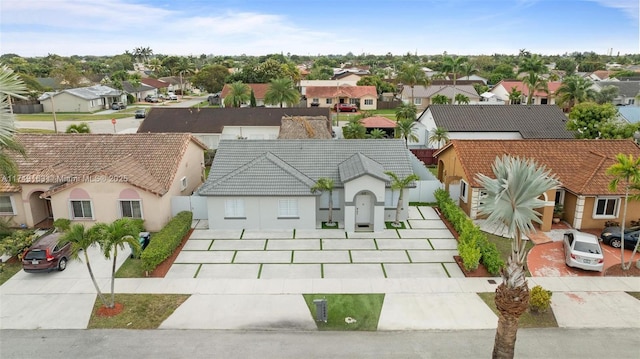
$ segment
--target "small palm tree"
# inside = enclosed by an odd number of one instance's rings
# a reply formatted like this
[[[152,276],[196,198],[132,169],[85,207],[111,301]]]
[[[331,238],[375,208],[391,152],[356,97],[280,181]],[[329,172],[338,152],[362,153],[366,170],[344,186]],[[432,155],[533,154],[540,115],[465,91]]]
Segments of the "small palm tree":
[[[114,288],[118,249],[124,250],[125,244],[129,244],[132,249],[136,253],[140,251],[140,245],[137,237],[141,229],[135,220],[128,218],[121,218],[109,224],[99,223],[93,226],[89,231],[99,242],[103,253],[106,259],[112,259],[111,288],[111,299],[107,306],[109,308],[115,307],[115,293]]]
[[[395,111],[396,119],[398,120],[402,120],[406,119],[415,120],[417,115],[417,107],[412,103],[402,103],[397,107]]]
[[[487,196],[480,204],[479,209],[480,214],[487,216],[487,223],[505,227],[512,238],[511,251],[506,268],[501,269],[502,282],[496,289],[495,303],[499,311],[499,317],[493,352],[493,358],[513,358],[519,318],[528,308],[529,300],[529,291],[525,275],[524,261],[526,256],[525,244],[522,240],[522,236],[534,230],[532,222],[541,223],[540,214],[536,209],[544,206],[545,202],[539,198],[547,191],[557,186],[558,182],[545,167],[538,167],[534,161],[506,156],[496,158],[492,166],[495,178],[482,174],[477,175],[478,182],[485,188]]]
[[[348,122],[342,129],[343,135],[345,139],[362,139],[366,138],[366,129],[359,118],[351,118]]]
[[[291,79],[287,78],[281,78],[279,79],[275,79],[271,81],[269,87],[266,92],[264,100],[266,104],[271,104],[275,105],[278,103],[281,109],[285,103],[288,106],[292,106],[296,104],[300,101],[300,93],[295,88]]]
[[[450,100],[447,96],[440,94],[436,95],[431,98],[431,103],[434,104],[450,104],[451,102],[451,98]]]
[[[566,104],[569,111],[575,104],[595,99],[596,97],[595,91],[591,88],[592,82],[588,79],[577,76],[569,76],[564,79],[561,85],[556,92],[557,103],[560,105]]]
[[[386,133],[384,130],[377,128],[372,130],[371,130],[368,135],[368,138],[373,139],[381,139],[385,138],[387,134]]]
[[[395,130],[395,138],[401,138],[405,140],[405,145],[408,149],[408,142],[417,142],[420,140],[414,132],[416,123],[413,119],[401,119],[397,120],[397,124]]]
[[[97,282],[90,263],[89,257],[87,253],[88,249],[98,244],[98,238],[94,236],[85,228],[83,224],[73,224],[67,232],[61,236],[60,240],[61,246],[67,243],[71,243],[71,258],[76,259],[80,259],[79,252],[83,253],[85,263],[91,279],[99,297],[104,306],[108,306],[108,303]]]
[[[248,101],[250,96],[250,87],[247,85],[239,81],[230,84],[230,91],[224,99],[224,103],[225,107],[240,107],[244,103]]]
[[[455,102],[458,104],[469,104],[470,102],[470,101],[469,97],[460,93],[459,93],[455,95]]]
[[[416,174],[411,174],[406,177],[401,178],[395,173],[391,171],[385,171],[385,175],[386,174],[392,178],[391,185],[392,190],[399,190],[399,194],[398,201],[396,208],[396,212],[395,219],[393,223],[394,227],[400,227],[400,212],[402,208],[403,204],[403,197],[404,189],[411,183],[420,179]]]
[[[513,86],[515,87],[512,87],[510,92],[509,93],[509,103],[512,104],[520,104],[522,100],[522,92],[517,89],[517,87]]]
[[[317,180],[314,186],[311,187],[311,193],[322,192],[327,192],[329,197],[329,202],[328,204],[329,208],[327,225],[331,226],[334,223],[332,219],[333,201],[333,197],[332,195],[334,187],[334,181],[329,178],[322,177]]]
[[[625,201],[621,226],[621,233],[624,233],[628,203],[630,197],[629,194],[632,187],[640,185],[640,157],[634,159],[632,155],[625,155],[621,153],[616,156],[616,163],[611,166],[606,170],[606,174],[610,175],[614,177],[609,184],[609,190],[613,192],[617,190],[619,184],[623,180],[625,188]],[[632,263],[633,257],[639,245],[636,245],[629,261],[628,265],[625,265],[624,254],[624,240],[621,240],[621,264],[623,270],[629,270]]]
[[[428,143],[437,145],[438,148],[442,147],[443,142],[444,143],[446,144],[449,140],[449,134],[445,127],[436,127],[430,131],[430,134],[428,139]]]
[[[26,86],[17,74],[9,67],[2,65],[0,68],[0,174],[6,178],[12,183],[15,182],[18,172],[18,168],[14,160],[9,154],[11,152],[16,153],[22,156],[26,154],[25,150],[20,143],[16,142],[14,137],[15,129],[15,116],[12,111],[10,98],[14,97],[26,99],[23,95],[27,92]]]
[[[533,72],[531,72],[522,79],[523,84],[528,87],[527,105],[531,105],[533,103],[533,99],[536,91],[540,91],[544,92],[548,94],[549,92],[547,84],[547,81],[538,74]]]
[[[77,124],[73,124],[68,126],[65,132],[68,133],[91,133],[89,126],[85,123],[81,123]]]

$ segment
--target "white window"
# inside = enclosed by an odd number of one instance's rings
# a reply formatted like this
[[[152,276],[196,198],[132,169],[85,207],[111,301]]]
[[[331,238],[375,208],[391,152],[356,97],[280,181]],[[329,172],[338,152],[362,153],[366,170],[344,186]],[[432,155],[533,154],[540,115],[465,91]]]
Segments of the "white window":
[[[349,103],[353,105],[357,105],[358,103],[358,99],[351,98],[350,100],[349,98]]]
[[[628,99],[628,104],[631,105],[635,104],[635,99],[631,98],[633,99]]]
[[[462,199],[465,203],[467,202],[468,192],[468,183],[463,180],[461,180],[460,183],[460,199]]]
[[[71,206],[72,218],[77,219],[93,219],[92,210],[92,204],[90,200],[71,200]]]
[[[596,198],[594,209],[593,218],[617,218],[618,215],[619,203],[620,202],[618,197],[602,197],[600,198]]]
[[[387,189],[385,192],[385,208],[396,208],[398,203],[399,195],[400,194],[399,190],[395,190]]]
[[[244,199],[226,199],[225,202],[225,218],[245,218],[244,203]]]
[[[0,196],[0,215],[15,215],[16,213],[14,210],[13,200],[11,196]]]
[[[373,99],[364,99],[364,105],[369,105],[369,106],[373,105]]]
[[[329,207],[329,192],[325,191],[320,195],[319,203],[319,207],[322,209],[328,209]],[[339,209],[339,196],[338,192],[334,191],[332,193],[332,200],[333,210]]]
[[[414,105],[418,106],[422,104],[422,98],[414,98],[413,103],[414,101]]]
[[[180,181],[181,185],[181,190],[185,190],[187,188],[188,184],[187,179],[186,177],[182,177]]]
[[[330,104],[328,105],[332,104],[332,99],[331,98],[327,98],[326,100],[326,104]]]
[[[319,98],[313,98],[312,101],[312,103],[319,103]]]
[[[278,218],[296,218],[299,216],[298,211],[298,203],[297,199],[279,199]]]
[[[140,200],[121,200],[120,203],[121,217],[134,218],[142,218],[142,208]]]

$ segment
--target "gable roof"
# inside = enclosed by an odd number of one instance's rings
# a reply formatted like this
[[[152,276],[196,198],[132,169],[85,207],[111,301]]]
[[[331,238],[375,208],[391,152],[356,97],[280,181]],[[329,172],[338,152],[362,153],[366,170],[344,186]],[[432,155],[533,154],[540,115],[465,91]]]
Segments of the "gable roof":
[[[633,154],[635,158],[640,155],[640,148],[631,140],[588,140],[584,139],[562,140],[511,140],[507,141],[493,140],[452,140],[445,147],[434,154],[437,158],[446,150],[453,150],[462,165],[463,170],[471,186],[478,188],[482,186],[476,179],[476,174],[481,173],[494,178],[491,166],[496,158],[505,154],[535,160],[539,165],[543,165],[555,175],[566,190],[579,195],[624,195],[624,186],[619,186],[617,192],[609,192],[608,185],[613,178],[605,173],[606,169],[615,163],[615,157],[618,153]]]
[[[358,86],[343,85],[339,86],[306,86],[306,98],[331,98],[338,97],[361,98],[367,96],[377,97],[377,91],[375,86]]]
[[[269,88],[270,84],[260,83],[248,83],[250,84],[245,84],[252,90],[253,90],[255,98],[258,99],[264,99],[265,95]],[[221,92],[220,97],[224,98],[228,95],[231,90],[231,88],[229,84],[225,84]]]
[[[618,88],[618,95],[625,97],[632,98],[640,94],[640,81],[600,81],[595,84],[601,89],[606,86],[613,86]]]
[[[501,80],[494,88],[502,85],[507,92],[511,92],[512,88],[516,87],[515,88],[522,93],[523,96],[529,96],[529,91],[528,86],[524,85],[522,81],[512,80]],[[548,81],[547,83],[548,93],[538,90],[534,92],[534,96],[541,97],[554,96],[557,91],[563,82],[560,81]],[[493,93],[493,89],[489,91]]]
[[[134,186],[158,195],[164,195],[173,183],[179,164],[192,140],[205,150],[207,148],[188,133],[174,134],[124,134],[120,135],[102,134],[18,134],[15,139],[23,145],[26,151],[26,158],[12,153],[12,156],[17,163],[20,183],[39,183],[52,185],[46,196],[90,178],[98,178],[98,176],[113,176]]]
[[[443,95],[449,98],[453,98],[454,94],[462,94],[472,99],[479,98],[479,96],[472,85],[463,85],[457,84],[454,89],[453,85],[432,85],[428,86],[418,85],[414,86],[413,92],[413,96],[417,98],[419,97],[424,98],[430,98],[437,95]],[[408,86],[403,86],[403,95],[410,96],[412,89]]]
[[[145,84],[149,86],[153,87],[157,89],[167,88],[170,84],[164,81],[152,78],[142,78],[140,81]]]
[[[413,173],[409,160],[409,153],[402,139],[386,139],[378,140],[369,139],[365,140],[253,140],[249,141],[221,140],[214,159],[208,179],[198,192],[202,195],[220,196],[233,195],[261,195],[265,196],[286,195],[311,195],[310,188],[319,178],[324,177],[332,179],[336,188],[343,188],[343,180],[339,168],[342,163],[359,153],[369,159],[358,158],[366,172],[376,177],[387,176],[380,170],[392,171],[402,178]],[[307,189],[305,182],[300,178],[309,178],[313,183]],[[290,183],[284,193],[280,181]],[[353,158],[346,166],[355,166]],[[378,163],[381,169],[371,163]],[[276,162],[275,157],[283,162]],[[290,167],[285,167],[283,163]]]
[[[572,132],[566,129],[567,117],[559,107],[551,105],[486,105],[430,105],[425,112],[430,111],[437,127],[442,127],[451,132],[519,132],[524,139],[543,138],[575,138]]]
[[[45,93],[38,98],[39,102],[48,99],[53,95],[54,97],[62,93],[67,93],[74,96],[87,100],[99,99],[105,97],[110,97],[119,96],[123,93],[120,90],[114,89],[110,87],[102,85],[94,85],[94,86],[78,88],[66,89],[56,93],[48,92]]]
[[[154,90],[156,88],[155,87],[145,84],[141,82],[139,86],[135,87],[128,81],[123,81],[122,84],[123,90],[128,93],[130,93],[146,91]]]
[[[343,183],[347,182],[365,175],[369,175],[384,181],[389,182],[389,176],[384,173],[384,168],[381,164],[358,152],[339,164],[338,168],[340,177]]]
[[[222,133],[225,126],[280,126],[283,116],[323,116],[330,119],[330,108],[311,107],[307,108],[268,108],[264,107],[248,108],[202,108],[198,109],[188,108],[174,108],[154,107],[148,114],[138,129],[138,133]]]
[[[362,125],[366,128],[393,128],[397,127],[397,123],[387,117],[381,116],[374,116],[370,117],[367,117],[361,120]]]

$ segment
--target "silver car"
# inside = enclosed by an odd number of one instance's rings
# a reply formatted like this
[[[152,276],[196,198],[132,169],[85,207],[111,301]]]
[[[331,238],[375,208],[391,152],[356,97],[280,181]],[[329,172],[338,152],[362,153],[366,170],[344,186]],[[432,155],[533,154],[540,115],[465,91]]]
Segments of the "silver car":
[[[602,272],[604,268],[604,258],[602,249],[597,236],[587,233],[586,233],[573,230],[565,232],[563,242],[566,265],[570,267]]]

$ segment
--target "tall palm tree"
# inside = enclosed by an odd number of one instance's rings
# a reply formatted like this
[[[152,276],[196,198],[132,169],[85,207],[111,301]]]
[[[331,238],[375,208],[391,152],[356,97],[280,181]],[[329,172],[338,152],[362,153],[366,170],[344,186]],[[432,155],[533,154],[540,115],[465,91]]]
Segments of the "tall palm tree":
[[[71,258],[76,259],[80,259],[79,252],[83,253],[85,263],[93,284],[96,289],[98,297],[105,307],[109,305],[97,282],[90,263],[89,257],[87,253],[88,249],[98,244],[98,238],[92,235],[92,233],[86,229],[83,224],[73,224],[68,231],[63,234],[60,239],[61,244],[71,243]]]
[[[329,200],[328,204],[329,208],[327,225],[333,225],[332,215],[333,207],[333,196],[334,182],[331,178],[321,177],[316,181],[315,185],[311,187],[311,193],[322,192],[328,192]]]
[[[547,82],[540,74],[533,72],[529,72],[522,80],[523,83],[528,89],[527,106],[532,104],[535,92],[540,91],[548,93],[548,89]]]
[[[229,84],[230,89],[228,94],[224,99],[224,103],[225,107],[240,107],[244,103],[249,100],[250,94],[250,87],[247,85],[239,81]]]
[[[300,101],[300,93],[295,88],[291,79],[285,78],[278,79],[273,79],[270,83],[265,95],[264,100],[266,104],[279,104],[280,108],[282,108],[284,102],[288,106],[292,106],[296,104]]]
[[[626,155],[621,153],[616,156],[616,163],[611,166],[606,170],[606,174],[610,175],[614,177],[609,184],[609,190],[613,192],[617,190],[619,184],[623,180],[625,188],[625,201],[621,226],[621,233],[624,233],[629,195],[631,187],[640,185],[640,157],[634,159],[632,154]],[[638,246],[635,247],[629,262],[628,265],[625,265],[624,254],[624,240],[621,240],[621,259],[622,269],[626,270],[630,269],[631,263]]]
[[[157,58],[154,58],[149,61],[148,68],[157,76],[159,76],[163,71],[164,67],[161,60]]]
[[[399,218],[403,203],[403,198],[404,188],[405,188],[414,181],[421,179],[415,174],[411,174],[406,177],[401,178],[395,173],[391,171],[385,171],[384,173],[391,177],[391,186],[392,190],[399,190],[399,195],[397,204],[396,208],[396,212],[395,219],[393,223],[394,226],[399,227],[400,225],[400,220]]]
[[[404,85],[408,85],[411,89],[411,104],[415,103],[414,102],[414,87],[417,85],[428,85],[428,79],[425,73],[422,69],[418,64],[405,64],[401,69],[398,74],[396,80]]]
[[[11,105],[11,97],[26,99],[23,95],[27,93],[26,86],[19,76],[9,67],[2,65],[0,68],[0,174],[10,182],[15,184],[18,173],[18,168],[14,159],[10,155],[11,151],[24,157],[26,153],[21,144],[16,141],[14,137],[15,129],[15,116],[13,113]]]
[[[573,75],[575,76],[570,76],[563,79],[562,83],[556,92],[556,102],[560,105],[566,104],[569,110],[577,103],[588,101],[595,99],[596,97],[595,91],[591,88],[592,84],[591,80]]]
[[[417,115],[417,107],[412,103],[402,103],[397,107],[395,111],[396,119],[398,120],[402,120],[406,119],[415,120]]]
[[[400,119],[396,121],[395,136],[396,138],[400,138],[404,139],[406,148],[408,148],[408,142],[416,142],[420,141],[414,131],[416,122],[411,119]]]
[[[362,139],[366,138],[366,129],[362,123],[360,118],[355,117],[350,119],[346,125],[342,129],[344,139]]]
[[[140,251],[140,245],[137,236],[141,230],[136,221],[130,218],[121,218],[109,224],[99,223],[93,226],[89,231],[100,243],[103,254],[106,259],[112,259],[111,288],[111,301],[105,306],[112,309],[115,305],[115,293],[114,288],[118,249],[124,250],[126,244],[130,245],[133,251],[137,253]]]
[[[187,77],[192,74],[196,72],[195,64],[187,58],[181,58],[177,65],[176,69],[179,75],[180,79],[181,98],[185,97],[184,96],[184,90],[183,77]]]
[[[442,147],[442,143],[447,143],[449,140],[449,134],[445,127],[436,127],[430,131],[428,142],[430,144],[434,144],[438,146],[438,148]]]
[[[91,132],[89,127],[85,122],[77,124],[72,124],[68,126],[65,132],[68,133],[89,133]]]
[[[534,231],[533,222],[541,223],[540,214],[536,209],[544,206],[545,202],[539,198],[546,192],[554,188],[558,183],[554,176],[546,168],[537,166],[534,161],[505,155],[496,159],[492,166],[494,178],[481,174],[477,175],[477,180],[485,189],[487,196],[480,204],[479,211],[482,215],[487,215],[487,223],[503,226],[512,238],[511,245],[511,253],[506,267],[501,270],[502,282],[496,289],[495,302],[499,312],[499,317],[493,352],[493,358],[513,358],[519,318],[529,306],[529,291],[525,275],[524,261],[526,256],[525,244],[522,240],[522,236]]]
[[[443,68],[443,72],[448,73],[453,73],[453,94],[455,99],[456,92],[456,88],[457,74],[462,70],[463,66],[467,63],[468,59],[465,57],[458,57],[444,56],[442,68]]]

